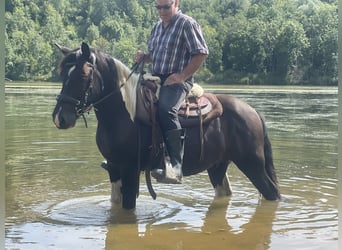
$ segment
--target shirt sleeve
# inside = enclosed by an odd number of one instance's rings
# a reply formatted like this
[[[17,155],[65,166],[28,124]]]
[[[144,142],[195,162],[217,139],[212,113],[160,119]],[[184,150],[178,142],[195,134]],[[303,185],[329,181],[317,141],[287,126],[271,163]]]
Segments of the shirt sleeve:
[[[193,20],[190,19],[185,23],[184,28],[184,34],[186,45],[191,55],[202,54],[208,55],[209,51],[206,43],[200,26],[196,21],[192,19]]]

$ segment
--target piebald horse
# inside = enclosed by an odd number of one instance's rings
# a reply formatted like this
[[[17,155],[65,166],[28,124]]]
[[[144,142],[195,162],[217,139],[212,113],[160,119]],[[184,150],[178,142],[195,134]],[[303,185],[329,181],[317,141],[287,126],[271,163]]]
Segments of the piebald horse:
[[[107,168],[112,188],[111,199],[113,203],[119,204],[126,209],[136,208],[136,201],[139,190],[139,179],[141,171],[149,169],[154,160],[151,151],[151,144],[152,130],[150,125],[136,121],[136,97],[139,75],[138,73],[131,73],[130,69],[117,59],[104,53],[100,49],[90,47],[83,42],[81,48],[71,49],[62,46],[56,45],[64,56],[60,64],[60,74],[63,83],[61,91],[57,98],[57,102],[52,115],[53,121],[58,129],[67,129],[74,126],[78,118],[93,107],[98,122],[96,137],[96,142],[99,150],[107,162]],[[184,176],[194,175],[206,170],[217,196],[228,196],[232,193],[226,172],[229,164],[233,162],[248,178],[266,200],[280,200],[280,194],[272,156],[272,149],[263,118],[255,109],[241,100],[230,95],[219,94],[215,95],[224,109],[222,115],[203,125],[203,136],[201,140],[199,127],[193,126],[188,128],[185,140],[184,158],[182,167]]]

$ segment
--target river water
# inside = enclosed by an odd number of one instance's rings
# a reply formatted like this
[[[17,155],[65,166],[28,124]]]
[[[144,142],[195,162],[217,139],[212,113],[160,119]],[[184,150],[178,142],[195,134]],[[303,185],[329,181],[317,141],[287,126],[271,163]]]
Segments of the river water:
[[[28,88],[18,84],[6,85],[5,111],[6,207],[6,249],[96,249],[245,249],[327,249],[332,250],[337,249],[338,228],[337,163],[337,115],[338,109],[337,88],[283,88],[279,87],[219,88],[209,88],[215,92],[228,92],[244,100],[264,114],[273,148],[274,160],[283,199],[279,203],[261,200],[256,190],[245,176],[233,164],[228,171],[233,191],[232,197],[214,201],[214,193],[206,173],[185,178],[183,185],[174,186],[152,183],[158,196],[156,201],[150,198],[142,175],[137,208],[133,211],[110,208],[110,186],[107,173],[100,168],[101,157],[95,145],[96,118],[92,112],[87,117],[88,129],[80,119],[74,129],[58,131],[52,123],[51,115],[59,88],[55,85],[34,84]]]

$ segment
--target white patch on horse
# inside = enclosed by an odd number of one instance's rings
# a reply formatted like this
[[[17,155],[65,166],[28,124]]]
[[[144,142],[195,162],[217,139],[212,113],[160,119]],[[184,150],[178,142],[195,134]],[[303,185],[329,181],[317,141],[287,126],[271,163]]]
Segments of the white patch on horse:
[[[80,49],[79,48],[76,52],[76,59],[80,57],[79,56],[83,55],[82,54],[82,50]]]
[[[119,82],[119,86],[122,86],[120,90],[125,104],[126,109],[128,112],[132,121],[134,121],[135,116],[136,112],[136,90],[138,82],[139,76],[139,75],[134,73],[130,76],[129,80],[128,78],[131,72],[131,70],[120,61],[116,59],[114,59],[116,67],[118,74]]]
[[[76,66],[72,66],[69,70],[68,73],[68,77],[70,77],[71,73],[75,70]]]
[[[225,197],[226,196],[231,196],[232,194],[232,189],[229,180],[228,175],[226,174],[222,181],[222,183],[221,185],[217,185],[215,189],[215,198]]]
[[[96,63],[96,57],[94,53],[91,53],[90,57],[91,61],[91,62],[94,66]]]
[[[121,205],[122,199],[121,188],[122,184],[121,180],[119,180],[116,182],[111,183],[112,187],[111,194],[111,199],[112,203],[117,205]]]
[[[62,107],[60,107],[54,118],[54,123],[58,129],[60,127],[59,116],[60,113],[62,109]]]

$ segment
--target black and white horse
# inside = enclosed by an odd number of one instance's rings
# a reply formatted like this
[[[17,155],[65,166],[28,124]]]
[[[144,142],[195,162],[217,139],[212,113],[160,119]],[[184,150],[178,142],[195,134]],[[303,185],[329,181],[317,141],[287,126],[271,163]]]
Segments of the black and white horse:
[[[81,48],[73,49],[57,46],[64,56],[60,64],[60,73],[63,83],[62,88],[52,115],[56,127],[60,129],[67,129],[73,127],[80,116],[93,106],[98,122],[96,141],[100,152],[107,161],[107,168],[112,186],[112,202],[122,204],[123,208],[130,209],[136,207],[136,200],[139,189],[139,177],[141,172],[148,168],[153,160],[151,156],[151,126],[138,124],[135,120],[136,104],[136,91],[139,75],[134,73],[130,76],[131,70],[118,60],[102,52],[98,49],[89,47],[86,43],[82,43]],[[203,148],[200,147],[199,127],[194,126],[187,128],[183,164],[183,172],[184,176],[194,175],[206,170],[217,195],[231,195],[231,190],[226,173],[229,163],[233,162],[250,180],[266,200],[276,200],[281,199],[273,162],[271,145],[266,130],[264,121],[257,111],[241,100],[229,95],[220,94],[216,96],[223,108],[222,115],[203,125]]]

